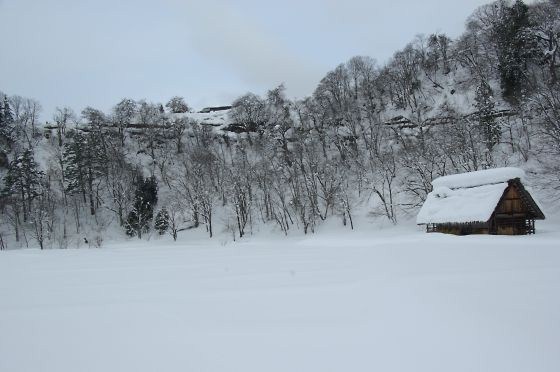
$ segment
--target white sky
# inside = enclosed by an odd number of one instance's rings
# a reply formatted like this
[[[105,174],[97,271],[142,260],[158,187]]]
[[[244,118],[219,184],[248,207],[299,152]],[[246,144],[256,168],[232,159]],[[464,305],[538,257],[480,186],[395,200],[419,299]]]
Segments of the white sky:
[[[355,55],[368,55],[383,63],[396,51],[412,41],[415,35],[442,32],[454,38],[463,32],[465,19],[479,6],[489,1],[483,0],[343,0],[276,1],[240,0],[136,0],[0,0],[0,91],[38,99],[44,107],[44,118],[48,120],[56,106],[69,106],[79,111],[88,104],[106,111],[124,97],[165,102],[173,95],[183,96],[195,108],[211,105],[229,104],[235,97],[250,91],[260,94],[284,82],[291,97],[301,97],[311,94],[319,80],[330,70]]]

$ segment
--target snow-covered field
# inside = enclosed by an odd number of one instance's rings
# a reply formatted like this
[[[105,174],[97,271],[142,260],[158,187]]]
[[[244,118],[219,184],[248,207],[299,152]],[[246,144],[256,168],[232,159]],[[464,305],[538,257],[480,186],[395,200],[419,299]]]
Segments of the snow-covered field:
[[[216,240],[188,240],[175,244],[166,240],[114,244],[101,249],[27,250],[0,252],[0,371],[190,371],[289,372],[420,371],[560,371],[560,233],[551,222],[538,224],[538,235],[521,237],[474,236],[460,237],[424,233],[412,226],[357,232],[323,231],[317,235],[268,240],[263,236],[225,245]]]

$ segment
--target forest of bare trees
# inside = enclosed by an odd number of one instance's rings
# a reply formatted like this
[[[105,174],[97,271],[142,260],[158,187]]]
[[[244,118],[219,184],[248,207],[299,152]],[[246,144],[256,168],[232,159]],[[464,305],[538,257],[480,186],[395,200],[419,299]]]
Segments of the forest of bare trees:
[[[431,180],[442,175],[506,165],[527,165],[543,174],[547,189],[560,191],[560,90],[559,71],[560,7],[556,1],[543,1],[528,5],[520,1],[503,0],[478,8],[466,22],[466,31],[454,41],[442,33],[417,37],[382,66],[370,57],[355,56],[326,74],[310,97],[300,100],[289,100],[282,85],[261,96],[249,92],[235,100],[228,112],[228,125],[217,127],[197,120],[186,100],[178,96],[163,104],[124,98],[107,113],[89,106],[78,113],[67,107],[58,108],[51,118],[40,118],[41,106],[37,101],[19,96],[0,95],[0,173],[2,177],[0,207],[0,248],[101,246],[108,231],[141,239],[152,234],[168,234],[180,240],[182,230],[204,229],[210,237],[225,231],[240,239],[266,223],[287,234],[294,230],[312,233],[325,219],[334,218],[349,229],[354,228],[356,213],[366,212],[394,222],[415,211],[431,190]]]

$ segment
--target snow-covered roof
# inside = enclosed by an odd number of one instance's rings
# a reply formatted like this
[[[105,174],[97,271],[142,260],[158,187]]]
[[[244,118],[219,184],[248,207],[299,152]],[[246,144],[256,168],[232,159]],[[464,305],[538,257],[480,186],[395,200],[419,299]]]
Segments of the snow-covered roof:
[[[484,222],[488,221],[500,200],[510,180],[518,178],[522,181],[526,178],[524,171],[518,168],[507,167],[470,172],[441,177],[432,181],[433,191],[429,193],[417,217],[417,224],[440,223],[451,223]]]
[[[483,185],[493,184],[508,181],[519,177],[522,182],[525,178],[525,172],[519,168],[509,167],[502,167],[504,168],[499,168],[483,170],[440,177],[432,181],[432,184],[434,188],[442,186],[452,189],[458,188],[473,187]]]
[[[428,196],[417,217],[417,224],[440,223],[455,223],[478,222],[486,222],[491,216],[505,190],[508,186],[508,182],[504,182],[495,184],[485,185],[475,187],[451,189],[444,186],[440,186],[434,189]]]

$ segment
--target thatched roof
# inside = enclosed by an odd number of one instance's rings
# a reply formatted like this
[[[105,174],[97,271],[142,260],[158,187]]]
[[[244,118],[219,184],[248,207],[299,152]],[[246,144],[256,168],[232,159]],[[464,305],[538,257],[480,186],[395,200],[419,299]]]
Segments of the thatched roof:
[[[437,178],[432,183],[434,189],[428,196],[417,217],[417,224],[444,223],[466,223],[487,222],[496,208],[509,185],[515,184],[518,189],[522,199],[532,217],[536,219],[544,219],[544,215],[534,199],[523,185],[521,181],[526,179],[525,172],[517,168],[499,168],[459,174]]]

